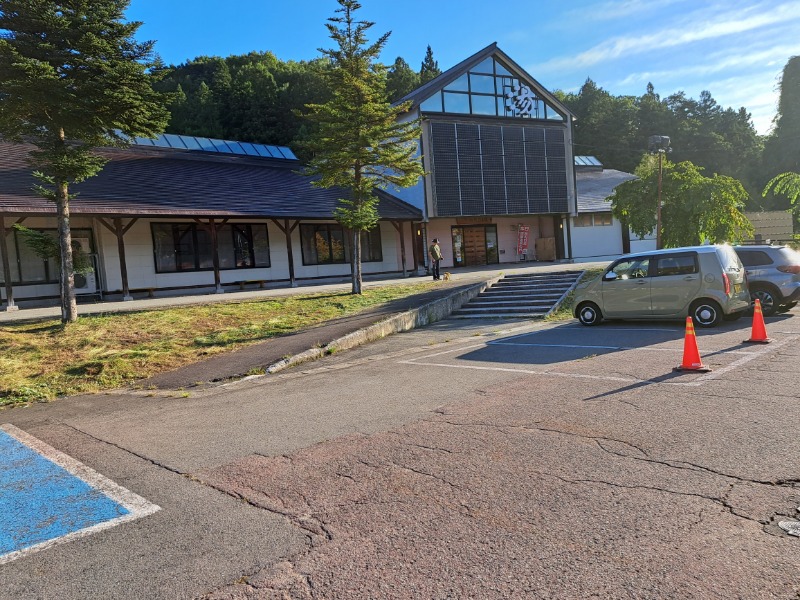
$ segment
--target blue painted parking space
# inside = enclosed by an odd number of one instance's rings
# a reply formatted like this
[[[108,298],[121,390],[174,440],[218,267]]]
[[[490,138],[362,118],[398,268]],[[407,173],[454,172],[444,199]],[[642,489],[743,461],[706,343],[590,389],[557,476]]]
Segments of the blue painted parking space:
[[[159,508],[117,485],[84,465],[10,425],[2,425],[0,429],[0,565],[28,553],[79,537],[155,512]]]

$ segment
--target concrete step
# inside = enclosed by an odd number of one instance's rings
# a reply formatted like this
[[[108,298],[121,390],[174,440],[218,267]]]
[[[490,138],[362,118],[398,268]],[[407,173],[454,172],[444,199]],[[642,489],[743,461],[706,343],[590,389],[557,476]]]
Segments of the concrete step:
[[[452,317],[457,318],[537,318],[546,315],[564,296],[580,277],[580,272],[509,276],[503,278],[460,309],[453,312]]]

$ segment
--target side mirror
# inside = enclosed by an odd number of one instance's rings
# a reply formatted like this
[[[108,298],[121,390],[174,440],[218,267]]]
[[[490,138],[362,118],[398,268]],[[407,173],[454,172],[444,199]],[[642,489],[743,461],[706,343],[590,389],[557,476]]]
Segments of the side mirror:
[[[617,279],[618,278],[616,273],[612,271],[608,271],[603,277],[603,281],[612,281]]]

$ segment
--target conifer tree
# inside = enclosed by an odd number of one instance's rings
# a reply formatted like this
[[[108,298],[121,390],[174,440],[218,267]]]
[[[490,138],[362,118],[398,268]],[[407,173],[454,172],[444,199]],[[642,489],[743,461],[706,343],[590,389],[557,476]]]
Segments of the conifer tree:
[[[362,294],[361,259],[361,233],[376,227],[379,218],[375,188],[406,187],[415,184],[423,173],[421,162],[416,154],[419,131],[417,122],[400,123],[396,117],[409,109],[407,105],[392,107],[386,97],[386,70],[377,60],[390,34],[386,33],[372,43],[367,42],[366,33],[375,23],[356,20],[354,13],[362,6],[355,0],[338,0],[340,7],[326,25],[337,47],[329,50],[319,49],[332,63],[326,75],[333,98],[324,104],[307,104],[308,117],[318,124],[318,129],[307,145],[313,154],[308,173],[319,177],[312,184],[326,188],[338,186],[349,190],[349,197],[340,199],[334,217],[351,233],[352,293]]]
[[[31,163],[41,184],[37,190],[57,205],[61,272],[60,280],[62,322],[77,320],[70,225],[70,185],[96,175],[106,161],[92,151],[93,147],[126,145],[129,136],[155,137],[166,125],[168,116],[163,97],[152,90],[149,69],[155,65],[152,42],[137,43],[133,37],[141,23],[125,21],[124,12],[130,0],[0,0],[0,136],[15,142],[30,142],[38,148],[31,153]]]
[[[441,74],[441,70],[438,65],[438,61],[435,61],[433,57],[433,53],[430,45],[428,45],[424,59],[421,65],[420,74],[420,84],[423,85]]]

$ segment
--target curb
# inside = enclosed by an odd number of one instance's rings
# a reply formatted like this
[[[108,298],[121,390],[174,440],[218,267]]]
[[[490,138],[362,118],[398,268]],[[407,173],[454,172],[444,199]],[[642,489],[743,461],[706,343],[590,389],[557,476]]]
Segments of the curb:
[[[323,347],[313,348],[273,363],[265,369],[267,374],[273,374],[290,367],[321,358],[332,353],[360,346],[392,334],[406,331],[442,320],[485,290],[499,281],[504,275],[499,275],[468,288],[416,308],[394,315],[367,327],[355,331],[334,340]]]

